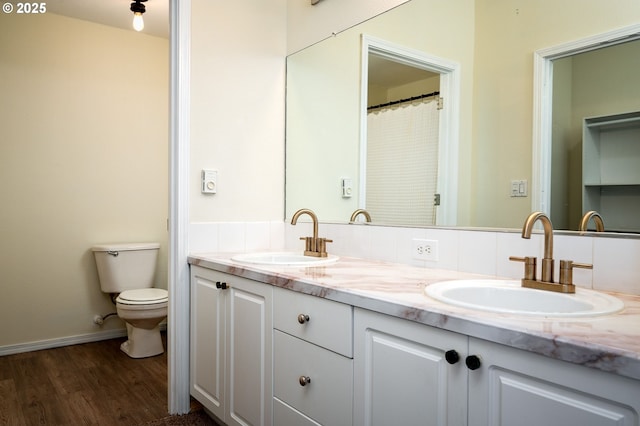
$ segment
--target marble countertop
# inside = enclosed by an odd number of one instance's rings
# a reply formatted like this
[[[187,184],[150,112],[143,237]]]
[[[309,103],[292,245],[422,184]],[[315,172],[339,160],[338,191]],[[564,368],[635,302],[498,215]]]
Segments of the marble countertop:
[[[313,267],[297,267],[246,265],[231,261],[232,254],[208,253],[193,253],[188,259],[191,264],[347,304],[521,349],[566,361],[640,380],[640,296],[610,293],[624,301],[625,308],[617,314],[588,318],[562,318],[528,317],[471,310],[442,303],[424,295],[425,286],[444,280],[482,278],[496,278],[479,275],[445,270],[421,268],[400,264],[343,257],[336,263]]]

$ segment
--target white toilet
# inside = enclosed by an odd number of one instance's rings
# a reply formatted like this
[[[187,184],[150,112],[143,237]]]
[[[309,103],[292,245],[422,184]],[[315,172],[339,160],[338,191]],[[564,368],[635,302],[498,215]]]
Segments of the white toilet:
[[[153,288],[155,272],[159,247],[159,243],[132,243],[130,244],[120,244],[100,245],[92,247],[96,262],[101,289],[104,293],[117,294],[116,303],[117,315],[126,322],[128,340],[121,345],[121,350],[133,358],[142,358],[162,354],[164,350],[158,325],[167,317],[168,293],[165,289]]]

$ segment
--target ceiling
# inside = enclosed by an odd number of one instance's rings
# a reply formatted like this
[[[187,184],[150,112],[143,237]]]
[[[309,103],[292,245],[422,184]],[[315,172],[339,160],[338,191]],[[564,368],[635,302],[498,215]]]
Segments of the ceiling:
[[[130,10],[131,0],[57,0],[46,3],[48,12],[119,28],[134,31],[132,27],[133,14]],[[144,3],[147,11],[143,15],[145,26],[143,33],[158,37],[169,38],[169,0],[148,0]]]
[[[382,87],[392,87],[410,83],[420,80],[437,76],[438,74],[415,67],[402,64],[373,54],[369,54],[369,71],[368,82],[370,84]]]

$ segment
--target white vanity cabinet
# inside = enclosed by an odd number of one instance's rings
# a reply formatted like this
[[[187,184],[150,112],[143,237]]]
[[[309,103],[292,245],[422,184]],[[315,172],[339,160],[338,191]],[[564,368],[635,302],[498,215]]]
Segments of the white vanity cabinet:
[[[531,353],[478,339],[469,338],[469,352],[481,356],[481,368],[469,372],[469,426],[506,425],[536,426],[543,425],[584,426],[640,425],[640,381]]]
[[[447,426],[549,425],[576,426],[640,426],[640,380],[560,360],[392,316],[192,265],[191,270],[191,394],[227,425],[294,426],[432,425]],[[603,356],[599,359],[583,359],[584,363],[608,363],[615,369],[618,359]],[[501,330],[488,324],[483,331],[499,339]],[[422,311],[426,317],[447,320],[446,316]],[[589,327],[593,324],[588,319],[583,326]],[[463,325],[466,321],[448,318]],[[566,345],[556,350],[571,350]]]
[[[347,426],[352,424],[353,374],[353,310],[351,306],[324,299],[279,288],[274,288],[274,388],[273,411],[274,425],[284,426],[338,425]]]
[[[440,425],[444,426],[545,425],[579,426],[640,425],[640,381],[562,361],[555,360],[525,351],[357,308],[354,315],[354,425]],[[454,350],[459,357],[451,357]]]
[[[191,265],[191,395],[227,425],[253,425],[270,426],[272,418],[272,286],[235,276]]]
[[[392,425],[426,425],[461,426],[467,423],[467,369],[464,365],[467,354],[467,337],[462,335],[362,309],[356,309],[354,315],[354,424],[383,426]]]

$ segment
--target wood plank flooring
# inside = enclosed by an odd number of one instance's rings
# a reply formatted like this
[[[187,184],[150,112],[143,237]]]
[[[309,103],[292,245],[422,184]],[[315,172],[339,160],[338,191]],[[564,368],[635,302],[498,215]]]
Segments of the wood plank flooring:
[[[167,354],[143,359],[132,359],[119,350],[119,346],[126,338],[122,338],[0,357],[0,425],[139,425],[167,416]],[[199,408],[194,401],[192,408]],[[166,347],[166,336],[162,336]]]

